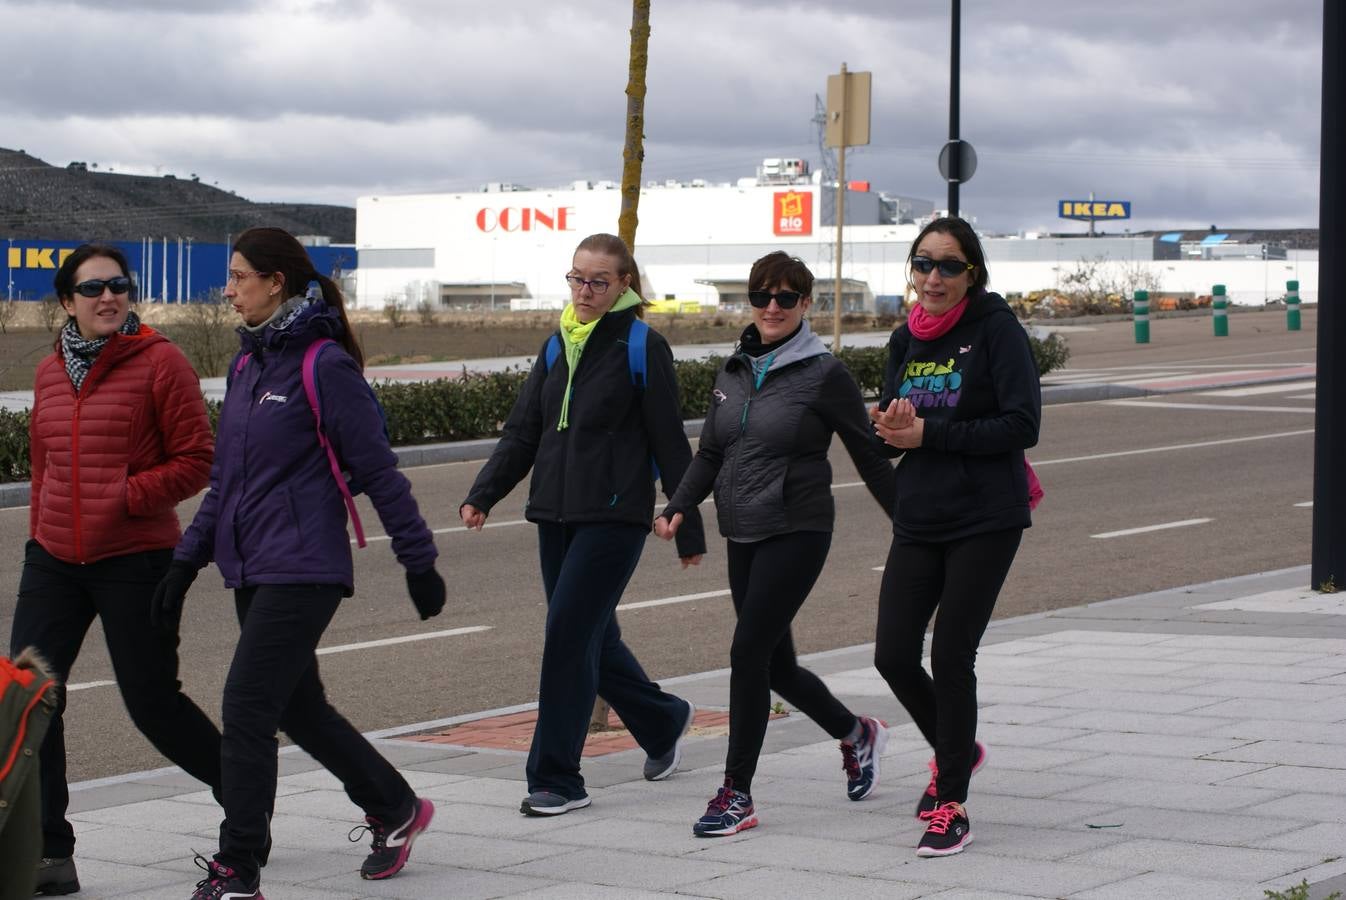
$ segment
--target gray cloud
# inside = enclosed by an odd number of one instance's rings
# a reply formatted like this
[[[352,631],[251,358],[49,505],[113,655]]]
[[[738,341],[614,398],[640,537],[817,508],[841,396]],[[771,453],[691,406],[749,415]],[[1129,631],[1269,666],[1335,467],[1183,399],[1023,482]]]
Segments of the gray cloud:
[[[629,5],[608,0],[480,2],[421,0],[282,0],[228,5],[147,0],[46,3],[0,0],[7,38],[7,88],[0,98],[0,146],[21,147],[51,162],[94,159],[122,170],[191,172],[256,199],[351,203],[364,193],[473,188],[486,181],[514,181],[546,188],[581,178],[617,178],[621,162]],[[1316,222],[1322,5],[1308,1],[1208,0],[1056,3],[965,0],[963,7],[961,133],[979,150],[979,171],[962,190],[963,206],[989,228],[1074,227],[1054,219],[1054,200],[1088,194],[1133,200],[1136,228],[1210,224],[1304,225]],[[892,191],[943,201],[935,157],[948,135],[948,0],[836,0],[782,5],[764,0],[653,0],[645,176],[728,180],[751,173],[762,156],[818,157],[813,100],[841,63],[874,73],[872,144],[848,152],[848,175]],[[111,35],[120,36],[117,51],[90,53]]]

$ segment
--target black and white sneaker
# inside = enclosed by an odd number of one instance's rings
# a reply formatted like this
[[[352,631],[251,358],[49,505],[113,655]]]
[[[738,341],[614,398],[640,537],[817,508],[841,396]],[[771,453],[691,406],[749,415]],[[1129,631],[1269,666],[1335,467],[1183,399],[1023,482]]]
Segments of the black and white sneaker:
[[[543,791],[535,791],[526,797],[521,804],[520,811],[525,815],[538,817],[543,816],[553,816],[589,806],[591,801],[587,794],[575,799],[569,799],[553,792]]]
[[[939,857],[960,853],[972,840],[969,819],[962,804],[953,801],[940,804],[931,814],[926,831],[919,843],[916,852],[918,857]]]
[[[648,757],[644,764],[643,773],[644,778],[649,781],[658,781],[666,779],[675,772],[680,762],[683,742],[692,725],[695,714],[694,705],[689,701],[685,701],[687,708],[685,718],[678,736],[675,740],[673,747],[665,754],[658,757]]]
[[[847,797],[853,801],[863,800],[872,794],[878,783],[880,758],[887,741],[886,722],[870,717],[859,717],[862,735],[853,743],[843,741],[840,746],[843,759],[843,768],[847,776]]]
[[[749,795],[733,788],[731,779],[726,778],[723,786],[719,788],[716,795],[709,803],[705,814],[693,826],[693,833],[699,837],[729,836],[758,825],[752,800]]]

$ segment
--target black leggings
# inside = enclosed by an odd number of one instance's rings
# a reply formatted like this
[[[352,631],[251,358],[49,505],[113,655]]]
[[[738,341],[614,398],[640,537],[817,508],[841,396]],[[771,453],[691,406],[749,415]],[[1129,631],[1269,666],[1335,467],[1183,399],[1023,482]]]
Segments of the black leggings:
[[[738,618],[731,649],[730,732],[725,773],[736,789],[748,794],[767,729],[771,690],[814,720],[833,737],[841,741],[853,731],[857,718],[830,693],[820,678],[797,664],[789,626],[807,597],[823,568],[830,546],[830,532],[794,532],[751,543],[728,542],[728,572],[733,603]]]
[[[881,587],[874,664],[934,750],[938,768],[937,795],[940,802],[965,802],[974,754],[977,714],[975,662],[977,649],[1020,542],[1022,528],[978,534],[941,544],[907,543],[895,538],[888,556]],[[931,648],[932,679],[921,664],[925,629],[938,606]]]

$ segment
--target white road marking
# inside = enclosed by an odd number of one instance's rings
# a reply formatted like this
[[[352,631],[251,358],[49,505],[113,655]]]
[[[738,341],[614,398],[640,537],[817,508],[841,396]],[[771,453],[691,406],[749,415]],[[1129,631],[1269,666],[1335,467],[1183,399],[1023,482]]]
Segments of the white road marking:
[[[619,611],[630,610],[674,604],[718,597],[729,596],[731,592],[727,589],[689,594],[653,600],[621,604],[615,608]]]
[[[1291,396],[1286,399],[1294,400],[1306,400],[1311,401],[1316,400],[1316,392],[1312,393]]]
[[[327,655],[406,643],[481,632],[492,630],[493,626],[469,626],[440,631],[417,634],[321,648],[316,651],[316,655]]]
[[[488,520],[482,528],[499,528],[531,524],[525,520],[511,520],[492,522]],[[470,530],[465,526],[461,525],[432,529],[432,534],[436,535],[449,533],[464,532]],[[388,535],[366,536],[366,543],[391,540]],[[356,541],[352,539],[350,543],[355,546]]]
[[[1190,443],[1112,452],[1073,457],[1041,460],[1037,459],[1031,460],[1034,468],[1055,464],[1094,461],[1094,460],[1176,451],[1256,441],[1293,437],[1314,434],[1313,428],[1291,431]]]
[[[1216,411],[1263,412],[1289,412],[1314,414],[1314,409],[1307,407],[1264,406],[1246,405],[1191,403],[1156,401],[1145,399],[1119,400],[1107,401],[1108,405],[1130,406],[1148,408],[1182,409]]]
[[[1212,518],[1197,518],[1135,528],[1102,533],[1090,535],[1091,538],[1100,539],[1107,539],[1157,531],[1197,525],[1212,522]]]
[[[101,680],[84,683],[66,684],[66,692],[109,686],[115,685],[117,682],[110,680]]]
[[[1312,508],[1315,502],[1311,501],[1308,501],[1306,502],[1295,503],[1293,507],[1300,508]]]
[[[1198,396],[1227,397],[1244,397],[1280,393],[1286,393],[1315,387],[1315,382],[1311,380],[1285,382],[1274,384],[1215,390],[1198,392]]]

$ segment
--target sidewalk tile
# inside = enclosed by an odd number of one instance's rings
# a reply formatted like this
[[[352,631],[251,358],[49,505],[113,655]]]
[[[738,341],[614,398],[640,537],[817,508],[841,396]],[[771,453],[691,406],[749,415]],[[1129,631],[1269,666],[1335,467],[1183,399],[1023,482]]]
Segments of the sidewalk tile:
[[[651,890],[674,888],[743,871],[751,867],[683,857],[674,859],[611,849],[582,850],[561,856],[504,868],[506,874],[525,875],[557,881],[632,887]]]
[[[1244,758],[1238,756],[1249,742],[1238,738],[1173,735],[1158,736],[1146,734],[1136,734],[1110,730],[1099,730],[1092,733],[1065,739],[1053,745],[1053,749],[1077,750],[1090,752],[1126,754],[1139,756],[1174,757],[1189,759],[1205,757],[1238,761]],[[1156,760],[1155,765],[1164,765],[1163,760]]]
[[[1271,802],[1251,807],[1243,811],[1251,815],[1282,816],[1288,819],[1314,821],[1322,823],[1346,823],[1346,804],[1339,795],[1327,794],[1292,794]],[[1325,773],[1325,777],[1330,777],[1331,773]]]
[[[1237,846],[1261,845],[1267,838],[1302,828],[1314,820],[1308,813],[1296,818],[1259,813],[1254,806],[1235,813],[1204,812],[1198,815],[1186,810],[1170,810],[1133,805],[1108,807],[1085,820],[1073,820],[1083,828],[1088,824],[1103,824],[1119,826],[1107,829],[1112,833],[1124,838],[1172,841],[1179,836],[1186,845],[1213,844]]]
[[[1265,900],[1264,894],[1255,887],[1230,881],[1200,879],[1165,873],[1148,873],[1071,895],[1071,900],[1136,900],[1140,898],[1181,898],[1185,900]]]
[[[1207,754],[1210,758],[1235,761],[1258,762],[1274,765],[1295,765],[1336,771],[1323,773],[1324,780],[1346,779],[1346,746],[1288,740],[1263,740]]]
[[[1127,778],[1110,780],[1055,795],[1055,799],[1061,799],[1122,805],[1135,803],[1138,798],[1145,798],[1149,804],[1161,809],[1190,810],[1197,812],[1224,812],[1238,810],[1280,798],[1284,793],[1266,789],[1235,786],[1238,780],[1226,781],[1218,785],[1208,785],[1166,781]]]
[[[1168,782],[1203,784],[1215,784],[1265,768],[1265,764],[1213,760],[1166,758],[1160,759],[1153,756],[1114,753],[1105,755],[1096,755],[1088,759],[1063,765],[1059,770],[1064,773],[1109,778],[1132,779],[1150,779]]]
[[[808,871],[863,875],[891,866],[893,853],[877,849],[874,845],[830,840],[818,836],[808,837],[775,833],[763,828],[750,839],[726,845],[717,843],[716,839],[697,839],[703,846],[692,858],[753,867],[784,866],[794,871]],[[820,828],[819,832],[825,834],[826,828]]]
[[[996,891],[1012,886],[1014,892],[1035,897],[1062,897],[1115,881],[1145,871],[1140,861],[1117,870],[1052,861],[1013,859],[980,850],[976,838],[978,822],[974,819],[972,825],[974,840],[967,851],[950,859],[924,859],[916,857],[914,851],[919,835],[912,840],[907,861],[875,873],[875,877],[890,878],[894,880]]]
[[[307,883],[304,887],[317,891],[351,892],[350,896],[383,900],[428,900],[442,898],[457,900],[484,900],[517,894],[553,885],[555,881],[535,877],[448,867],[420,867],[413,869],[410,864],[403,872],[393,878],[377,882],[362,881],[357,875],[335,877]],[[272,891],[267,900],[289,900],[290,893]],[[316,893],[314,897],[331,896]]]
[[[1265,841],[1266,847],[1309,853],[1321,856],[1326,855],[1339,858],[1346,847],[1346,823],[1318,823],[1305,828],[1272,837]]]
[[[1197,718],[1180,715],[1169,715],[1136,711],[1122,712],[1111,710],[1092,710],[1083,712],[1069,711],[1063,716],[1051,720],[1051,724],[1058,727],[1092,730],[1103,730],[1162,736],[1167,735],[1213,734],[1238,735],[1238,731],[1233,728],[1237,720],[1231,719],[1223,721],[1207,717]]]
[[[1252,773],[1235,777],[1220,784],[1230,786],[1263,788],[1275,791],[1281,795],[1298,793],[1346,795],[1346,778],[1337,773],[1314,767],[1280,765],[1261,769]]]
[[[1242,883],[1251,883],[1284,877],[1319,862],[1319,858],[1311,854],[1243,847],[1230,847],[1176,842],[1169,840],[1135,840],[1070,856],[1066,861],[1085,865],[1121,868],[1138,859],[1143,860],[1147,869],[1197,878],[1230,880]]]
[[[769,898],[811,898],[835,897],[850,900],[908,900],[936,896],[939,889],[928,885],[916,885],[892,880],[798,871],[780,864],[683,886],[681,891],[726,900],[762,900]]]

